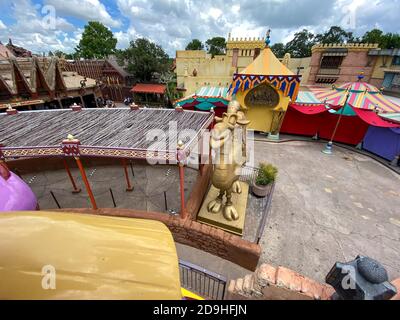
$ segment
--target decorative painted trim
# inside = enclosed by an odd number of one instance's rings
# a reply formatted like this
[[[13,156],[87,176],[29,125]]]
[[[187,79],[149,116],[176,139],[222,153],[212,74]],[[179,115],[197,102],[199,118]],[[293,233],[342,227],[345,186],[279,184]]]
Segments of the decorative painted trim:
[[[258,75],[234,74],[233,80],[231,85],[228,91],[233,95],[240,91],[245,91],[253,88],[263,83],[267,83],[283,93],[285,97],[290,97],[292,101],[296,101],[299,92],[301,79],[302,75],[274,75],[276,76]]]

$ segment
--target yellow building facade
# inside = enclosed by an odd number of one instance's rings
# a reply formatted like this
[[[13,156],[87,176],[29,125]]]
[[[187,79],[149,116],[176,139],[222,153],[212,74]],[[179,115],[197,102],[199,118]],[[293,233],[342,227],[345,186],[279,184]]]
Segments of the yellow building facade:
[[[265,39],[261,38],[232,38],[228,36],[226,55],[218,55],[213,57],[204,50],[184,50],[176,52],[176,67],[175,71],[177,76],[177,82],[178,88],[186,90],[185,95],[192,95],[199,89],[206,86],[211,87],[228,87],[232,80],[234,74],[243,70],[258,56],[265,45]]]

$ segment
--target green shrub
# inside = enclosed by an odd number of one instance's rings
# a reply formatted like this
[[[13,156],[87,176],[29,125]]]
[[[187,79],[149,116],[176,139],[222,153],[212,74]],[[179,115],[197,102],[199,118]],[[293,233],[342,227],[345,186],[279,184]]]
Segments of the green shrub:
[[[259,171],[257,176],[256,179],[256,184],[258,185],[265,186],[275,181],[278,171],[278,169],[274,166],[273,165],[264,163],[260,163],[259,167]]]

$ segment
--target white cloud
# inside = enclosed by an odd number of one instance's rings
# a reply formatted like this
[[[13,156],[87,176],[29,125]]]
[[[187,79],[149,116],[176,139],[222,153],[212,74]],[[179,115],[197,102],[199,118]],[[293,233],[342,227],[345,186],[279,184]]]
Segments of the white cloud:
[[[0,39],[6,40],[11,37],[14,44],[25,48],[39,54],[50,51],[60,50],[71,53],[76,45],[80,32],[77,32],[77,28],[65,19],[60,17],[54,17],[54,20],[50,19],[47,13],[42,13],[40,6],[36,6],[29,0],[16,0],[12,7],[12,15],[16,22],[10,25],[5,29],[0,28]]]
[[[227,37],[230,32],[233,37],[264,37],[269,27],[272,31],[271,37],[272,43],[290,41],[294,33],[305,28],[315,33],[325,32],[331,25],[340,25],[358,36],[375,27],[379,27],[385,32],[399,32],[400,28],[399,12],[400,0],[385,1],[381,0],[334,0],[330,1],[310,0],[158,0],[118,0],[114,1],[96,0],[0,0],[1,8],[6,8],[5,16],[14,18],[12,22],[2,17],[0,24],[0,39],[4,41],[11,37],[15,43],[33,51],[52,50],[58,49],[71,52],[79,41],[81,30],[71,23],[78,20],[80,28],[90,20],[97,20],[112,28],[118,41],[117,48],[126,48],[131,40],[141,37],[145,37],[162,46],[173,57],[176,50],[183,49],[190,40],[196,38],[204,42],[215,35]],[[33,5],[32,1],[41,1],[48,6],[53,6],[56,11],[55,27],[51,28],[46,27],[45,13],[41,12],[43,5]],[[353,7],[355,12],[355,29],[350,29],[345,24]]]
[[[222,13],[223,13],[220,9],[216,8],[210,8],[209,11],[209,15],[214,19],[219,19],[217,18],[221,17]]]
[[[67,0],[69,1],[61,0],[45,0],[44,2],[55,7],[57,15],[67,15],[82,19],[87,21],[94,20],[99,21],[110,27],[120,27],[122,22],[118,19],[114,19],[108,12],[106,8],[103,3],[98,0]]]

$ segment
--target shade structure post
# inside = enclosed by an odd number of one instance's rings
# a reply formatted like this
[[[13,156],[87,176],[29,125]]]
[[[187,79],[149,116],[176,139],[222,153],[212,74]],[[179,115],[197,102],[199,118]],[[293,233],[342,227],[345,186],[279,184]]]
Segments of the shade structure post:
[[[3,153],[2,148],[5,146],[2,144],[0,144],[0,163],[4,164],[2,165],[8,168],[5,162],[5,157]]]
[[[185,204],[185,200],[184,179],[184,170],[185,158],[186,158],[184,149],[184,145],[182,141],[178,141],[177,150],[177,156],[179,172],[180,188],[180,194],[181,206],[180,215],[182,219],[186,219],[187,218],[187,214]]]
[[[332,134],[332,136],[330,140],[322,152],[325,154],[330,155],[332,155],[333,151],[333,145],[334,139],[340,124],[342,117],[343,117],[345,108],[350,97],[350,92],[349,89],[343,106],[339,117],[334,130]]]
[[[131,184],[130,182],[129,175],[127,168],[126,159],[123,159],[121,160],[124,171],[126,181],[127,185],[126,191],[128,192],[132,192],[134,189],[134,188]]]
[[[68,135],[68,138],[62,142],[62,149],[64,153],[65,156],[75,157],[76,162],[79,170],[81,174],[82,179],[85,185],[87,192],[88,193],[93,210],[97,210],[98,209],[90,184],[88,180],[82,163],[80,159],[80,152],[79,148],[80,142],[79,140],[74,138],[72,135]]]
[[[67,162],[65,159],[66,158],[63,158],[63,162],[65,169],[73,187],[73,189],[72,193],[80,193],[81,191],[81,189],[77,187],[77,186],[71,172]]]

